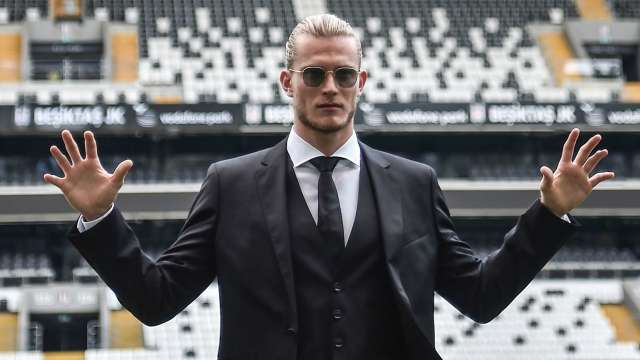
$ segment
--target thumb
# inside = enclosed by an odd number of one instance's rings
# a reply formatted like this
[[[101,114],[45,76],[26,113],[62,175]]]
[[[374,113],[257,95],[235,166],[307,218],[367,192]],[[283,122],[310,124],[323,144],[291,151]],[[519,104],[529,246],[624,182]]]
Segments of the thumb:
[[[112,181],[120,185],[121,186],[124,182],[125,177],[129,171],[133,166],[133,164],[132,160],[126,160],[124,161],[123,161],[118,165],[114,171],[112,177],[113,175]]]
[[[542,176],[543,177],[541,181],[540,188],[541,190],[549,188],[551,186],[553,179],[553,172],[550,168],[546,166],[542,166],[540,169],[540,172]]]
[[[57,187],[61,189],[62,190],[64,183],[64,179],[61,178],[47,173],[43,176],[44,181]]]

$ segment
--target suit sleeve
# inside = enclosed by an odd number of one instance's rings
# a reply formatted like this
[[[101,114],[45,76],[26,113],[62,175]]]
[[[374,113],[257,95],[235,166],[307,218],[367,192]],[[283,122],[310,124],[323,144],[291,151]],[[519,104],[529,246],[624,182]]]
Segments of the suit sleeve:
[[[126,223],[120,211],[116,208],[101,222],[86,232],[79,233],[74,225],[70,231],[69,238],[71,242],[105,282],[114,292],[121,303],[135,316],[146,325],[153,326],[170,320],[196,298],[216,277],[216,265],[214,247],[214,239],[217,217],[218,182],[216,172],[212,171],[208,175],[194,201],[187,218],[176,241],[154,262],[142,250],[138,239],[132,230]]]
[[[533,279],[542,268],[573,234],[578,226],[576,221],[572,217],[570,223],[558,218],[537,200],[531,206],[524,214],[519,217],[517,223],[505,236],[501,247],[483,259],[477,258],[468,244],[460,239],[456,233],[448,208],[434,172],[432,172],[434,222],[438,239],[438,261],[436,283],[436,291],[463,313],[478,322],[484,323],[490,321],[509,305],[513,300]]]

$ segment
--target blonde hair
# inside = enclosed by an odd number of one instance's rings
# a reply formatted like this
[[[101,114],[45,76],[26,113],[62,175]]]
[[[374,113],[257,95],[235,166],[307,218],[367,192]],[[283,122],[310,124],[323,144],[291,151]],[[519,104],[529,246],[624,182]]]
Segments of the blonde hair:
[[[308,16],[298,23],[291,33],[285,46],[285,59],[287,68],[290,69],[293,65],[296,54],[295,46],[297,37],[303,34],[307,34],[316,37],[326,37],[343,36],[352,37],[356,43],[359,61],[357,66],[360,66],[362,58],[362,49],[360,40],[349,23],[333,14],[321,14]]]

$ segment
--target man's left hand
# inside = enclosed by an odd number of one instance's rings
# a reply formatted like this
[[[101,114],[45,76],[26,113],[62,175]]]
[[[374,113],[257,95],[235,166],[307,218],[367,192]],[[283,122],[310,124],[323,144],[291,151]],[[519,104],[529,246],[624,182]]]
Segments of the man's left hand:
[[[561,158],[554,173],[548,166],[541,167],[540,171],[543,177],[540,184],[541,202],[551,211],[558,216],[562,216],[578,206],[587,198],[595,186],[604,181],[614,178],[614,172],[601,172],[590,176],[590,174],[598,164],[608,153],[607,149],[599,150],[590,155],[602,138],[599,134],[590,138],[585,144],[581,146],[574,160],[572,159],[575,147],[580,131],[576,128],[571,131],[564,145]]]

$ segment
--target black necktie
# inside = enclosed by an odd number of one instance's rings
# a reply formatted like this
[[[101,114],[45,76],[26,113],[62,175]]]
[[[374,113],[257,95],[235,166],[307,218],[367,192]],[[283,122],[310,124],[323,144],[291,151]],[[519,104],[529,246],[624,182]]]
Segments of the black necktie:
[[[309,161],[321,172],[318,183],[318,219],[317,226],[320,233],[327,242],[330,259],[333,269],[337,268],[339,259],[345,247],[344,240],[344,233],[341,213],[338,195],[336,187],[332,177],[332,173],[340,158],[336,157],[328,157],[320,156]]]

